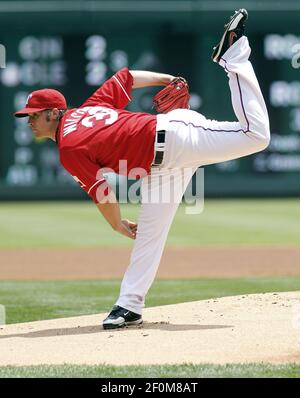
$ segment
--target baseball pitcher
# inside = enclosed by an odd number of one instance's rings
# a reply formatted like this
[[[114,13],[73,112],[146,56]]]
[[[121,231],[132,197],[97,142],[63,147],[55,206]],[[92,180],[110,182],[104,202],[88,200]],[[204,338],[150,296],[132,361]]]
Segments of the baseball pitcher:
[[[105,330],[142,323],[142,311],[146,295],[155,277],[161,258],[169,230],[179,203],[190,179],[198,167],[234,159],[264,150],[269,144],[270,138],[268,114],[263,97],[249,58],[250,49],[247,37],[243,35],[248,12],[242,8],[230,18],[219,44],[214,48],[212,59],[224,69],[228,76],[232,102],[237,122],[222,122],[207,119],[202,114],[188,109],[188,88],[184,79],[165,74],[143,71],[134,71],[123,68],[108,80],[78,108],[68,110],[64,96],[56,90],[45,89],[32,92],[28,97],[26,107],[15,113],[15,117],[28,117],[28,123],[36,137],[47,137],[56,142],[61,163],[93,200],[104,217],[114,230],[134,240],[130,263],[122,281],[119,298],[103,323]],[[141,206],[138,224],[121,218],[119,205],[103,174],[108,171],[142,179],[141,192]],[[148,86],[166,86],[154,99],[155,108],[161,113],[155,115],[128,111],[124,109],[131,99],[133,89]],[[171,174],[174,187],[172,200],[168,203],[148,198],[158,198],[158,193],[171,180],[165,177]],[[188,178],[182,174],[183,169],[188,170]]]

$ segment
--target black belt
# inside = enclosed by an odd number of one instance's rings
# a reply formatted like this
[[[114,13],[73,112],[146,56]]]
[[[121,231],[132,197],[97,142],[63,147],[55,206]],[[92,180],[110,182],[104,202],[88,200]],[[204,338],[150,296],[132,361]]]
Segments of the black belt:
[[[152,165],[153,166],[157,166],[161,165],[163,161],[164,151],[164,147],[165,146],[161,145],[165,143],[165,135],[166,131],[165,130],[161,130],[156,132],[156,140],[155,144],[158,144],[157,147],[162,146],[161,150],[155,150],[155,154],[154,161]]]

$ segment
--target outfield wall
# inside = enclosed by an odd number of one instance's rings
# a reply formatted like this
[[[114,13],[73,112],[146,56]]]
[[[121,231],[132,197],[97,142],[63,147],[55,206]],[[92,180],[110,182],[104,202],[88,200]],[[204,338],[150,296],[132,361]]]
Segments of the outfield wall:
[[[1,105],[0,122],[0,199],[79,199],[87,197],[72,179],[60,166],[55,145],[51,142],[38,142],[34,141],[25,121],[13,118],[12,113],[22,106],[31,91],[44,87],[52,87],[63,91],[71,107],[78,106],[109,77],[124,65],[132,69],[147,69],[185,76],[191,85],[191,108],[213,119],[234,120],[226,74],[210,60],[211,50],[222,32],[224,22],[234,10],[242,6],[247,7],[249,12],[247,32],[252,48],[251,59],[257,73],[270,115],[272,138],[271,145],[264,152],[245,158],[210,166],[205,169],[205,193],[207,197],[251,196],[296,196],[300,194],[298,179],[300,167],[300,85],[299,81],[300,39],[299,19],[300,9],[297,0],[279,3],[265,0],[260,2],[210,1],[127,1],[46,1],[0,2],[0,101]],[[134,99],[128,108],[136,111],[153,112],[151,100],[157,89],[142,89],[134,91]]]

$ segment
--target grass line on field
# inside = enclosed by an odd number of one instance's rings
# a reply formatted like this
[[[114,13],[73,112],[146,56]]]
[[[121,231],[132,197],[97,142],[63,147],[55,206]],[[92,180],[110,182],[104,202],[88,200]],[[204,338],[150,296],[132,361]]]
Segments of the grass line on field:
[[[180,205],[169,234],[167,245],[174,246],[231,245],[298,245],[300,233],[300,203],[298,199],[279,199],[275,200],[265,199],[235,200],[206,200],[203,213],[191,216],[186,214],[186,206]],[[63,248],[106,247],[132,247],[132,241],[113,231],[100,214],[92,202],[31,202],[29,203],[0,203],[0,248]],[[138,221],[139,205],[121,204],[122,217]]]
[[[95,280],[89,281],[0,281],[0,304],[4,305],[6,310],[6,323],[15,323],[92,314],[108,312],[119,296],[120,280]],[[187,280],[156,280],[150,290],[145,305],[149,307],[172,304],[202,300],[219,297],[248,294],[287,291],[300,291],[300,277],[278,277],[276,278],[237,278],[217,279],[207,278]]]
[[[129,366],[117,366],[99,365],[95,366],[81,365],[72,365],[68,364],[62,365],[49,365],[13,367],[13,366],[0,367],[0,378],[14,378],[18,377],[23,378],[296,378],[300,377],[300,364],[287,364],[277,365],[258,363],[259,364],[231,364],[221,365],[203,364],[195,365],[191,364],[173,365]]]

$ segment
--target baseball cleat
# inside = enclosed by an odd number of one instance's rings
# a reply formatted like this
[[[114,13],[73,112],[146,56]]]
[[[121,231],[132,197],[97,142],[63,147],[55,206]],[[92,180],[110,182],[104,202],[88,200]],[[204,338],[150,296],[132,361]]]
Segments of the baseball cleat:
[[[103,328],[106,329],[113,329],[125,327],[125,326],[138,325],[142,324],[143,320],[141,315],[137,314],[126,309],[122,307],[115,305],[112,310],[107,317],[103,322]]]
[[[237,11],[235,13],[230,19],[228,23],[224,25],[225,30],[223,35],[220,41],[217,46],[213,50],[212,57],[211,57],[213,61],[218,63],[223,55],[233,43],[235,43],[239,38],[243,36],[245,27],[245,22],[248,17],[248,13],[246,9],[240,9]]]

